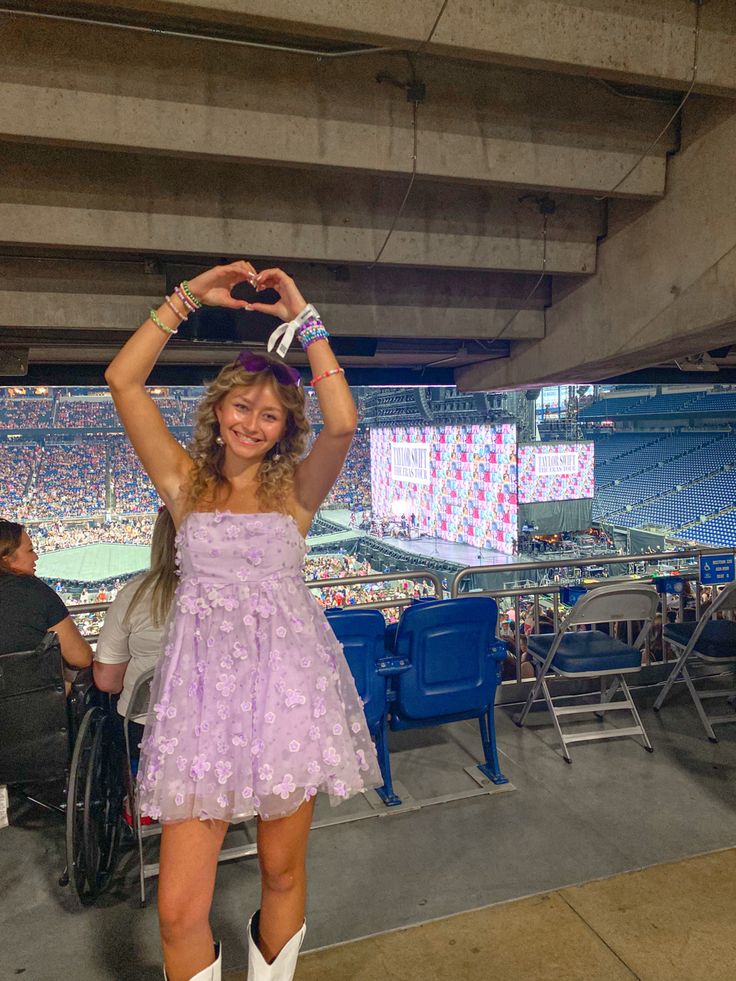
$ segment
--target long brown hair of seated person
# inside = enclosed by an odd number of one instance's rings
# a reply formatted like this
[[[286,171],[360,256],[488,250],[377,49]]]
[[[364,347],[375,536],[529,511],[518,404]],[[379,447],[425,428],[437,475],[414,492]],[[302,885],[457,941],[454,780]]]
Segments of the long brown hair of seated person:
[[[132,613],[147,595],[150,606],[150,616],[153,626],[161,627],[167,619],[172,603],[177,583],[176,552],[175,542],[176,530],[170,514],[166,507],[162,507],[159,511],[152,534],[150,567],[138,586],[129,605],[124,621],[129,624]]]

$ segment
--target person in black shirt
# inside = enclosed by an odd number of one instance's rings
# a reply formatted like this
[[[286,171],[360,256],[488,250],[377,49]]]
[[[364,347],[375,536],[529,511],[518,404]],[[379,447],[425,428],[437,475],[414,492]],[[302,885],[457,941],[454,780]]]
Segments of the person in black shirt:
[[[63,660],[72,668],[86,668],[92,663],[92,651],[86,640],[82,637],[63,602],[54,590],[35,576],[37,557],[30,538],[22,525],[8,520],[0,520],[0,654],[35,649],[49,629],[58,635]]]

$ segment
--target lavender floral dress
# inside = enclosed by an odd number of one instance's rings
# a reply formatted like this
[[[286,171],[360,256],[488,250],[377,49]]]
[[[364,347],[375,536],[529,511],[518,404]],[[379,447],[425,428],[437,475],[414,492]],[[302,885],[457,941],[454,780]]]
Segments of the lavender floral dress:
[[[255,514],[196,512],[188,514],[177,536],[180,579],[163,655],[157,666],[138,775],[141,813],[165,822],[192,818],[237,821],[259,814],[264,820],[287,816],[320,790],[328,792],[334,803],[383,782],[360,701],[342,650],[314,597],[303,583],[304,542],[292,517],[274,512]]]

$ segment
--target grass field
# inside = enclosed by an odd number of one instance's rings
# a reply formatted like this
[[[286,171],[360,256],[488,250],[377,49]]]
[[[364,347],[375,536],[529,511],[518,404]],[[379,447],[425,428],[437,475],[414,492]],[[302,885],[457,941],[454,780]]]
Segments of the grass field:
[[[104,543],[97,543],[88,545],[68,548],[43,555],[39,558],[36,574],[45,580],[75,580],[83,582],[105,582],[119,577],[132,574],[148,568],[150,551],[148,546]]]

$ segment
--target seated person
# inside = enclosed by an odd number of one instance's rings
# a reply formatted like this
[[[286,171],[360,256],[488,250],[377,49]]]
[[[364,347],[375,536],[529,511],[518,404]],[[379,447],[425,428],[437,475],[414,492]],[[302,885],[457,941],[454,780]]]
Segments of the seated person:
[[[118,703],[119,716],[125,716],[133,689],[139,676],[155,665],[163,649],[164,629],[172,603],[177,583],[175,556],[175,527],[167,509],[161,508],[154,527],[151,545],[151,561],[149,571],[135,578],[123,586],[108,609],[98,639],[94,656],[93,675],[96,687],[100,690],[111,693],[122,693]],[[136,761],[146,719],[144,714],[131,722],[131,756]]]
[[[35,649],[49,630],[58,636],[62,656],[67,665],[74,668],[86,668],[92,663],[92,649],[77,628],[62,600],[55,591],[34,574],[38,558],[29,536],[22,525],[8,520],[0,520],[0,654]]]

